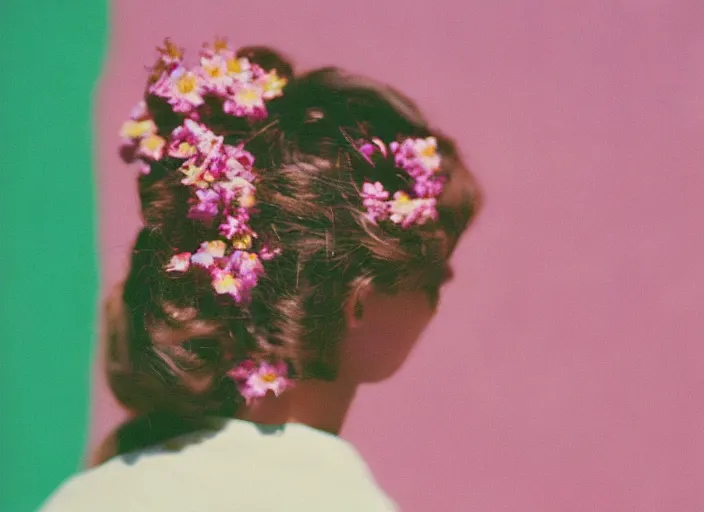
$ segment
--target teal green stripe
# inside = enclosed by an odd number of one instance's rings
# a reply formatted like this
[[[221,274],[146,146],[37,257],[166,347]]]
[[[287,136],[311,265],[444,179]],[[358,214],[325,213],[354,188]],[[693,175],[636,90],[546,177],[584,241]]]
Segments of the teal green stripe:
[[[66,2],[51,0],[1,0],[0,7],[0,238],[2,245],[0,267],[0,510],[10,512],[34,511],[50,492],[80,465],[86,440],[89,372],[94,336],[98,279],[94,188],[92,107],[93,92],[102,64],[107,34],[107,2],[103,0],[73,0]]]

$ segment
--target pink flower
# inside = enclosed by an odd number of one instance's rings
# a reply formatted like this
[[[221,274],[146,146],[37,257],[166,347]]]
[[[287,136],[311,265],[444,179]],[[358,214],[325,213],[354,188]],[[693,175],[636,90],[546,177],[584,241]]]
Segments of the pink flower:
[[[414,186],[413,188],[416,196],[428,198],[433,197],[437,197],[442,193],[444,186],[444,179],[421,176],[415,180]]]
[[[203,80],[205,90],[221,95],[226,94],[228,89],[233,83],[233,79],[228,73],[227,66],[227,62],[225,58],[218,54],[207,57],[201,57],[199,74]]]
[[[435,173],[440,169],[441,160],[437,152],[437,141],[435,137],[428,137],[423,139],[407,138],[400,143],[394,142],[390,143],[390,148],[395,157],[396,164],[407,171],[412,177],[416,177]]]
[[[247,175],[251,170],[254,163],[254,156],[249,152],[243,149],[243,145],[241,144],[237,146],[227,145],[224,146],[224,153],[225,157],[224,162],[226,166],[226,173],[229,177]]]
[[[273,249],[266,245],[261,248],[259,252],[259,256],[262,261],[269,261],[281,254],[282,250],[278,248]]]
[[[246,234],[249,230],[247,223],[249,216],[245,209],[238,209],[236,216],[231,215],[227,215],[225,222],[219,225],[219,233],[228,239],[232,239],[240,235]]]
[[[184,120],[184,127],[191,136],[199,152],[204,158],[206,162],[216,159],[220,154],[223,147],[223,137],[217,135],[205,126],[190,119]]]
[[[179,66],[169,73],[163,73],[157,82],[149,88],[149,92],[158,96],[166,98],[168,102],[172,107],[173,111],[186,113],[203,104],[204,101],[202,95],[204,91],[202,80],[199,75],[179,65]]]
[[[163,157],[166,140],[158,135],[152,134],[141,139],[137,151],[137,155],[156,161],[160,160]]]
[[[224,257],[226,246],[225,242],[216,239],[215,241],[203,242],[198,250],[191,258],[191,263],[210,269],[215,266],[216,261]]]
[[[221,180],[212,187],[221,195],[224,204],[229,205],[234,201],[237,200],[242,208],[249,208],[254,205],[253,201],[249,201],[249,199],[253,199],[255,188],[250,182],[243,178],[235,177],[227,181]]]
[[[186,176],[181,181],[182,185],[194,186],[200,189],[206,189],[216,178],[207,170],[201,166],[197,166],[192,163],[188,162],[179,169],[179,171]],[[214,201],[214,196],[208,196],[208,200]]]
[[[195,137],[186,126],[182,125],[173,130],[170,137],[170,141],[167,153],[170,157],[186,159],[193,157],[197,152],[196,142]]]
[[[279,77],[275,69],[270,71],[256,80],[263,92],[262,94],[264,99],[269,100],[281,96],[283,93],[283,89],[287,82],[287,78]]]
[[[169,263],[166,267],[166,272],[184,272],[188,270],[190,266],[190,261],[191,253],[187,252],[174,255],[171,259]]]
[[[367,210],[366,215],[371,222],[375,223],[386,218],[388,209],[388,205],[386,201],[389,197],[389,193],[384,188],[380,182],[370,183],[366,181],[363,185],[362,193],[363,203]]]
[[[151,166],[146,162],[142,160],[138,160],[139,164],[138,170],[142,175],[146,175],[150,174],[151,170]]]
[[[256,203],[256,199],[254,193],[255,188],[252,186],[242,190],[242,193],[238,199],[239,205],[242,208],[252,208]]]
[[[229,268],[233,270],[243,282],[247,284],[250,288],[256,286],[258,279],[258,277],[264,274],[264,269],[260,260],[257,254],[248,252],[247,251],[237,250],[230,257]]]
[[[226,294],[230,295],[238,302],[240,302],[242,298],[242,284],[240,280],[227,271],[222,269],[215,269],[212,274],[212,281],[213,287],[218,294]]]
[[[236,381],[246,381],[253,372],[256,371],[257,366],[253,360],[249,359],[241,362],[230,370],[227,374],[229,377]]]
[[[130,119],[123,124],[120,131],[120,135],[125,143],[134,143],[134,141],[153,135],[157,133],[157,128],[153,120],[151,119],[136,120]]]
[[[228,75],[238,82],[243,83],[251,81],[253,77],[253,69],[247,58],[238,58],[233,55],[226,60],[227,71]]]
[[[199,220],[207,222],[216,217],[219,211],[220,195],[212,189],[200,189],[195,191],[197,198],[188,212],[188,217],[195,220]]]
[[[271,391],[278,397],[284,391],[292,387],[294,383],[288,377],[288,369],[286,364],[282,361],[273,364],[265,362],[261,362],[258,366],[251,362],[244,361],[234,368],[228,374],[235,382],[241,395],[245,398],[246,403],[249,405],[253,399],[264,397]]]
[[[228,114],[240,117],[265,118],[267,114],[264,103],[263,90],[259,87],[251,83],[237,87],[233,95],[223,104],[223,110]]]
[[[368,199],[373,200],[382,201],[388,199],[389,193],[386,191],[381,183],[377,181],[373,184],[369,182],[365,182],[363,185],[362,196],[366,201]]]
[[[400,191],[395,193],[393,201],[389,201],[390,215],[390,220],[395,223],[401,225],[404,229],[413,224],[423,225],[428,219],[437,219],[436,201],[434,198],[426,199],[420,198],[412,199],[405,193]]]
[[[359,151],[366,160],[371,164],[373,164],[372,157],[377,151],[384,157],[388,156],[386,145],[379,139],[375,137],[371,139],[371,142],[367,142],[360,146]]]

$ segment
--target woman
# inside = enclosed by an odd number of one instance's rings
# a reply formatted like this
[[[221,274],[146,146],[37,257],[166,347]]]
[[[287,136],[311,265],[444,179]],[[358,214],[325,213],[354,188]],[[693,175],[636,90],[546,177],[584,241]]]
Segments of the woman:
[[[43,511],[228,510],[383,511],[396,510],[353,447],[337,437],[358,384],[386,379],[398,369],[434,312],[440,288],[451,275],[447,259],[478,208],[478,192],[450,140],[430,130],[416,107],[396,90],[330,67],[294,77],[291,65],[270,49],[246,48],[234,53],[222,39],[203,47],[196,66],[188,67],[180,49],[167,40],[147,84],[145,98],[124,126],[122,155],[140,166],[139,186],[144,224],[135,243],[129,275],[106,304],[110,328],[108,369],[113,393],[135,416],[106,442],[96,456],[97,467],[70,480],[47,502]]]

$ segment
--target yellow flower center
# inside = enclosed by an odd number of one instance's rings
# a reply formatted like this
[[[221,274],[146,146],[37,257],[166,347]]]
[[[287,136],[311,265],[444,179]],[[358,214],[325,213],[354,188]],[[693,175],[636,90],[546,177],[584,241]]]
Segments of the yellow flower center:
[[[241,207],[246,208],[250,208],[254,206],[256,202],[255,198],[253,194],[245,194],[239,198],[239,203]]]
[[[152,120],[136,121],[131,120],[124,123],[122,127],[121,134],[123,137],[136,139],[148,135],[152,134],[157,130]]]
[[[264,83],[264,89],[266,92],[279,93],[288,81],[284,78],[280,78],[276,73],[276,71],[272,71],[267,78]]]
[[[223,76],[224,74],[221,67],[216,65],[210,65],[205,67],[206,72],[212,78],[219,78]]]
[[[410,198],[407,194],[403,193],[400,193],[396,199],[396,202],[401,204],[405,204],[410,202]]]
[[[186,142],[181,142],[178,147],[178,152],[182,154],[189,155],[195,154],[196,148],[190,144]]]
[[[187,167],[179,169],[186,177],[184,184],[191,184],[195,183],[199,181],[203,170],[201,167],[191,164],[190,163]]]
[[[185,95],[194,92],[196,89],[197,83],[197,79],[195,75],[191,73],[186,73],[177,80],[176,87],[179,93]]]
[[[147,150],[152,151],[156,151],[160,149],[165,144],[165,140],[161,137],[157,135],[151,135],[141,140],[141,146]]]
[[[229,73],[237,74],[242,72],[242,67],[239,59],[237,58],[231,58],[227,60],[227,69]]]
[[[436,151],[435,147],[429,145],[424,148],[421,152],[422,156],[430,158],[435,156],[436,155]]]
[[[251,248],[252,244],[252,239],[251,235],[247,234],[240,237],[233,239],[233,246],[237,249],[241,250],[245,250]]]
[[[269,372],[262,375],[261,376],[262,381],[266,383],[272,383],[276,381],[277,377],[273,372]]]
[[[260,91],[254,88],[245,88],[247,89],[240,90],[237,94],[237,101],[244,104],[251,105],[258,103],[260,98]]]
[[[214,241],[208,242],[207,251],[212,255],[218,257],[223,257],[226,247],[225,242],[220,240]]]
[[[230,289],[234,286],[236,286],[236,280],[230,273],[226,273],[219,276],[214,283],[216,288],[220,292],[225,291]]]

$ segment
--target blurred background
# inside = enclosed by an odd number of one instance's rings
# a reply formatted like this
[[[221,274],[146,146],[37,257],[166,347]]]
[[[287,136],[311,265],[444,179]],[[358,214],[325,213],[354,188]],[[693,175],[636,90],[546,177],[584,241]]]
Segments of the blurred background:
[[[67,4],[5,0],[0,3],[0,110],[2,117],[0,144],[0,239],[2,243],[0,397],[0,511],[32,511],[125,416],[108,392],[101,373],[99,301],[126,272],[127,254],[139,224],[135,170],[119,160],[117,131],[141,93],[155,47],[168,35],[192,53],[214,35],[228,35],[233,45],[267,44],[291,56],[300,71],[330,63],[374,77],[406,91],[427,113],[432,123],[454,137],[486,193],[486,207],[455,254],[456,279],[445,290],[439,313],[404,368],[389,381],[362,389],[342,434],[359,448],[382,485],[405,511],[704,511],[704,269],[701,264],[704,178],[704,6],[700,0],[491,1],[413,3],[394,0],[252,2],[163,0],[74,0]]]

